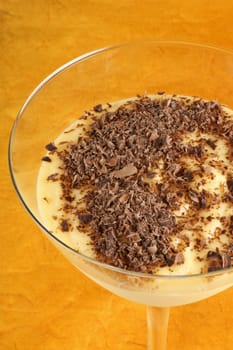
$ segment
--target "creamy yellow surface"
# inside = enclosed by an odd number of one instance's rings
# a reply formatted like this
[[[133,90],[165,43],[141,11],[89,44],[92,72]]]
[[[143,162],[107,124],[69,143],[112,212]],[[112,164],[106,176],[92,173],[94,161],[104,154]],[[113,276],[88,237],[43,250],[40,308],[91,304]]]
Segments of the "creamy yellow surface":
[[[182,197],[179,210],[174,211],[178,224],[185,217],[187,221],[186,226],[182,231],[190,240],[190,245],[184,251],[184,263],[180,265],[175,264],[171,267],[164,267],[156,270],[156,273],[162,275],[181,275],[194,274],[206,271],[206,255],[209,250],[216,250],[217,246],[221,251],[222,244],[228,242],[228,235],[222,234],[220,239],[215,239],[210,243],[207,241],[218,235],[218,231],[222,228],[222,224],[220,220],[220,216],[230,216],[232,213],[233,206],[229,201],[211,206],[211,209],[205,209],[199,213],[204,217],[213,216],[216,218],[209,222],[206,218],[203,225],[197,222],[189,224],[190,217],[189,212],[189,204]],[[63,213],[63,201],[59,198],[62,196],[62,192],[59,181],[52,182],[47,180],[48,176],[54,173],[62,173],[59,168],[62,164],[55,152],[53,155],[49,154],[52,162],[42,162],[38,178],[38,182],[37,191],[39,208],[42,220],[47,229],[63,242],[85,255],[95,258],[95,254],[92,248],[90,240],[87,234],[77,230],[78,222],[77,216],[70,212],[69,216]],[[205,158],[201,164],[204,168],[207,174],[212,174],[210,179],[205,183],[198,173],[200,169],[200,163],[197,159],[184,157],[180,159],[186,167],[193,172],[197,172],[192,181],[192,188],[199,192],[203,189],[214,195],[222,195],[228,191],[226,181],[226,173],[224,167],[228,168],[227,172],[233,173],[233,166],[227,158],[228,145],[224,140],[213,136],[212,134],[201,133],[197,130],[196,132],[184,134],[182,142],[197,145],[200,138],[211,139],[215,141],[216,149],[214,150],[209,146],[205,144]],[[82,135],[92,122],[91,117],[86,120],[77,120],[62,133],[53,143],[60,149],[65,146],[67,142],[76,141],[79,135]],[[159,168],[155,169],[156,175],[152,180],[144,179],[152,183],[160,182],[163,169],[163,162],[159,161]],[[194,248],[196,238],[205,239],[207,243],[207,248],[203,248],[201,252],[197,252]],[[62,232],[59,223],[63,218],[67,219],[72,226],[69,232]],[[79,190],[74,189],[72,195],[75,196],[75,201],[79,203],[84,194]],[[119,101],[110,108],[104,105],[110,112],[126,101]],[[233,114],[231,110],[224,108],[229,116]],[[179,238],[175,238],[174,243],[176,246],[180,242]],[[166,95],[158,98],[166,98],[171,96]],[[102,113],[94,113],[99,117]],[[84,204],[78,204],[80,207]],[[204,257],[203,261],[200,259]]]

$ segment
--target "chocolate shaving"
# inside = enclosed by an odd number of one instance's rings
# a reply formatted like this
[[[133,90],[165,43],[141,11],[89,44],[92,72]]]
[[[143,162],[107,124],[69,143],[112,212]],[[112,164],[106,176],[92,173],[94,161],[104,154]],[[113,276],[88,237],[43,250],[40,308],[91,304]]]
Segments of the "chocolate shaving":
[[[222,257],[222,268],[227,268],[231,267],[231,257],[227,254],[225,253],[221,255]]]
[[[126,166],[119,170],[115,171],[114,170],[111,174],[113,177],[122,178],[128,177],[136,174],[137,173],[137,169],[132,163],[127,165]]]
[[[222,269],[222,259],[221,255],[217,252],[211,251],[209,251],[207,255],[208,268],[208,272],[216,271]]]
[[[189,190],[189,197],[194,204],[199,204],[199,193],[193,189],[191,187]]]
[[[69,225],[67,221],[68,220],[62,220],[60,224],[62,232],[63,231],[64,232],[68,232],[69,230]]]
[[[156,244],[154,244],[154,245],[147,248],[149,253],[152,254],[156,254],[158,250],[158,248]]]
[[[187,170],[185,172],[184,170],[183,176],[184,180],[188,180],[186,181],[191,182],[192,181],[194,177],[191,171]]]
[[[74,199],[75,198],[69,195],[66,196],[64,196],[64,199],[69,202],[71,203]]]
[[[93,110],[96,112],[102,112],[103,110],[102,106],[103,105],[99,104],[95,106],[94,105]]]
[[[207,206],[207,200],[206,196],[209,194],[205,191],[200,192],[200,193],[191,188],[188,191],[188,195],[192,202],[193,202],[194,206],[197,206],[201,209],[205,209]]]
[[[175,258],[175,264],[179,265],[183,264],[185,260],[184,261],[184,257],[183,253],[178,253]]]
[[[207,139],[206,142],[214,151],[216,149],[216,145],[214,141],[210,139]]]
[[[193,146],[189,145],[187,149],[187,153],[190,155],[200,158],[202,157],[204,153],[204,149],[202,145]]]
[[[202,195],[201,195],[199,199],[200,208],[205,209],[207,206],[206,198]]]
[[[230,192],[233,192],[233,178],[229,178],[227,181],[227,186]]]
[[[51,162],[51,158],[47,156],[44,156],[44,158],[43,156],[41,160],[47,162]]]
[[[59,175],[58,173],[54,173],[50,175],[47,177],[48,182],[49,181],[54,181],[52,182],[57,181],[59,180],[58,174]]]
[[[45,147],[47,150],[52,152],[56,150],[58,148],[53,144],[55,143],[50,143],[45,146]]]
[[[147,172],[146,176],[147,176],[148,179],[153,179],[156,175],[156,173],[154,172]]]
[[[229,254],[225,253],[221,254],[217,251],[216,252],[210,251],[209,251],[207,255],[208,267],[208,272],[214,271],[222,269],[231,267],[231,257]]]
[[[175,217],[173,217],[173,216],[168,213],[170,212],[164,211],[163,213],[163,210],[157,220],[159,225],[161,226],[170,227],[174,227],[175,225]]]
[[[92,215],[87,213],[86,214],[82,214],[78,215],[78,218],[81,223],[87,225],[85,224],[89,224],[92,220]]]

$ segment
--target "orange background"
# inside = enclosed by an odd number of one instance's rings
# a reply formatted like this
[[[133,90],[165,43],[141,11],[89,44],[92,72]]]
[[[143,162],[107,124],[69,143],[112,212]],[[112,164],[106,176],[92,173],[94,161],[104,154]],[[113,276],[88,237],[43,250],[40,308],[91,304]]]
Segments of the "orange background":
[[[7,163],[7,148],[9,133],[14,119],[20,107],[31,90],[48,74],[60,65],[85,52],[108,45],[139,39],[174,39],[201,42],[233,49],[233,1],[229,0],[163,0],[146,1],[138,0],[80,0],[76,1],[56,0],[0,0],[0,142],[0,287],[0,350],[81,350],[88,349],[137,350],[146,349],[146,328],[145,307],[121,299],[109,293],[89,280],[67,262],[37,228],[19,203],[10,181]],[[187,350],[199,349],[224,350],[232,349],[233,339],[233,288],[205,301],[187,306],[172,309],[170,318],[168,344],[170,350],[178,349]]]

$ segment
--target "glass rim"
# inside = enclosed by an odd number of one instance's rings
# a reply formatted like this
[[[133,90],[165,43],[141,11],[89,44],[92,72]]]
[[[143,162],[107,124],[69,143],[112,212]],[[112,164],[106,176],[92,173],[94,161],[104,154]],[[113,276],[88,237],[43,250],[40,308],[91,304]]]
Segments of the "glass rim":
[[[207,49],[221,53],[224,53],[233,56],[233,51],[221,47],[217,47],[207,44],[186,41],[170,40],[145,40],[141,41],[137,41],[127,42],[115,45],[103,47],[80,55],[60,66],[47,76],[34,88],[25,101],[16,116],[10,133],[8,147],[8,163],[10,175],[16,193],[26,211],[33,220],[46,235],[68,251],[78,256],[84,260],[108,270],[126,275],[130,277],[134,277],[150,279],[173,280],[180,280],[198,278],[212,278],[216,276],[225,274],[233,271],[233,266],[231,267],[209,272],[195,274],[173,275],[175,274],[167,275],[152,274],[133,271],[113,266],[99,261],[93,258],[79,252],[59,239],[46,228],[43,224],[32,212],[25,201],[18,187],[14,174],[12,156],[12,150],[14,135],[17,128],[17,125],[27,107],[33,99],[47,83],[58,75],[74,65],[92,57],[110,51],[126,47],[152,44],[157,45],[167,45],[185,47],[185,46],[194,48]]]

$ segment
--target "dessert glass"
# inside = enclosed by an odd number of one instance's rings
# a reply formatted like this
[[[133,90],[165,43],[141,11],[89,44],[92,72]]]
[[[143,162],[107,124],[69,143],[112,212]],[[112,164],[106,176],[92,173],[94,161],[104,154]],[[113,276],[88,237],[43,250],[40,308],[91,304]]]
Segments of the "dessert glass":
[[[182,42],[161,42],[152,41],[125,44],[93,51],[76,58],[59,68],[40,83],[27,99],[20,111],[13,126],[9,144],[9,164],[12,180],[16,191],[25,209],[38,226],[55,245],[77,268],[94,281],[108,290],[126,299],[147,305],[148,333],[148,349],[166,350],[166,336],[170,307],[195,302],[213,295],[233,285],[233,268],[197,275],[173,276],[163,276],[132,272],[101,263],[72,249],[50,233],[48,227],[44,226],[39,214],[37,202],[37,178],[42,156],[46,153],[44,146],[55,139],[73,120],[77,118],[86,110],[100,103],[115,101],[128,98],[140,94],[151,94],[161,91],[172,94],[199,96],[205,99],[215,99],[233,109],[233,53],[213,47]]]

